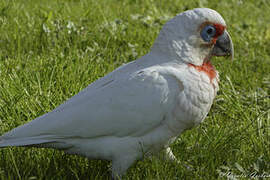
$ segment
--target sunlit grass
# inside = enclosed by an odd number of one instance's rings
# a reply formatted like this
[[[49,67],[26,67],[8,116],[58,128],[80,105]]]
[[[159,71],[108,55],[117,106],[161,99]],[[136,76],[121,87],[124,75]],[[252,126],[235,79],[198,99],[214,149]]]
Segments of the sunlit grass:
[[[165,1],[139,0],[120,1],[116,0],[80,0],[61,1],[29,0],[22,1],[16,0],[2,0],[0,4],[0,109],[0,134],[29,121],[51,110],[92,82],[110,72],[122,64],[133,60],[147,53],[162,26],[168,19],[185,10],[197,7],[207,7],[215,9],[224,16],[233,39],[235,48],[235,61],[231,62],[223,58],[214,58],[213,62],[220,73],[220,90],[212,108],[206,120],[199,126],[182,134],[172,146],[173,151],[181,163],[175,163],[165,162],[157,158],[147,159],[134,164],[127,174],[125,179],[209,179],[226,178],[226,174],[240,175],[247,176],[253,173],[270,175],[270,10],[270,5],[268,1],[261,0],[255,1],[242,1],[238,0],[220,1],[214,0],[210,2],[195,0],[188,1],[174,0]],[[6,148],[0,150],[0,179],[110,179],[110,162],[98,160],[89,160],[82,157],[67,155],[60,151],[46,149],[24,148]]]

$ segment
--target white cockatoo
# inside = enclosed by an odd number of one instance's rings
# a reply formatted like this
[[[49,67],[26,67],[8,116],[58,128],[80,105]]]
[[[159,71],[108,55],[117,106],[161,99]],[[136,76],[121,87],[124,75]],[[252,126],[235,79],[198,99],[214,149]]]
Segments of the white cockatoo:
[[[221,15],[212,9],[204,8],[198,8],[180,13],[165,24],[149,53],[137,60],[121,66],[104,77],[99,79],[52,111],[6,133],[0,137],[0,147],[13,146],[24,146],[45,147],[61,149],[68,153],[73,153],[85,156],[91,159],[103,159],[112,161],[112,172],[114,176],[121,176],[136,161],[147,155],[153,154],[164,149],[169,159],[175,159],[169,146],[182,132],[195,126],[204,120],[208,113],[218,90],[218,73],[209,61],[212,56],[233,56],[233,44],[227,31],[225,22]]]

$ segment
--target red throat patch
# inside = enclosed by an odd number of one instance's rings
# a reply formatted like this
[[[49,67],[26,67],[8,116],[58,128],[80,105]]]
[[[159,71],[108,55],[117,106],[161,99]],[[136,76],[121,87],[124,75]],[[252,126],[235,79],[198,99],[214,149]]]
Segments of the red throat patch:
[[[212,65],[210,61],[206,62],[204,62],[201,66],[197,66],[193,64],[188,64],[189,66],[194,67],[197,71],[201,72],[201,71],[205,73],[209,78],[211,82],[212,82],[212,81],[216,76],[217,75],[215,67]]]

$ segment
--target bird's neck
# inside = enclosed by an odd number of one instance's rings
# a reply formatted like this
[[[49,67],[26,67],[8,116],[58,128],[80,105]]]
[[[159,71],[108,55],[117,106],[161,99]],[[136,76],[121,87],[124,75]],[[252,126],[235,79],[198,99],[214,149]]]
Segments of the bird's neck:
[[[212,83],[212,81],[215,77],[216,79],[217,73],[215,67],[212,65],[210,61],[206,62],[205,62],[200,66],[195,65],[190,63],[188,64],[190,67],[194,67],[197,71],[202,72],[204,72],[209,78]]]

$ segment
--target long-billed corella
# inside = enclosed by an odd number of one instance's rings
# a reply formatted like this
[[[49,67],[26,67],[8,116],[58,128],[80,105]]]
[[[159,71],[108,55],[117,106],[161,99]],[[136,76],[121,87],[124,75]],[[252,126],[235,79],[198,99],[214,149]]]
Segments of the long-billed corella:
[[[99,79],[52,111],[6,133],[0,137],[0,147],[13,146],[24,146],[45,147],[61,149],[68,153],[74,153],[95,159],[104,159],[112,161],[112,172],[114,177],[123,175],[134,161],[141,159],[145,155],[150,155],[165,149],[168,159],[176,159],[168,146],[184,131],[193,127],[203,121],[209,111],[218,90],[218,73],[210,62],[212,56],[233,56],[233,44],[227,31],[225,22],[219,13],[207,8],[198,8],[183,12],[166,23],[154,43],[149,53],[135,61],[129,63],[118,68],[104,77]]]

